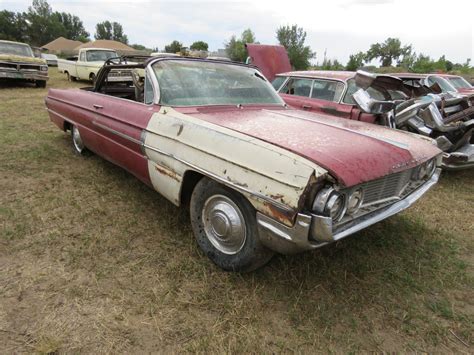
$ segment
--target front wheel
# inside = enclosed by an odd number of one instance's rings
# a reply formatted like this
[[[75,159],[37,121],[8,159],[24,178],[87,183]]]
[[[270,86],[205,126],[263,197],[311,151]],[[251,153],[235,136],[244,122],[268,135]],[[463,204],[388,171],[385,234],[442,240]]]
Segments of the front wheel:
[[[69,72],[66,72],[67,78],[67,80],[71,82],[76,81],[76,77],[70,75]]]
[[[46,86],[46,81],[44,80],[36,80],[35,83],[36,87],[39,88],[45,88]]]
[[[208,178],[203,178],[196,186],[191,196],[190,209],[192,228],[198,244],[207,256],[217,265],[223,269],[229,271],[248,272],[256,269],[266,264],[273,257],[273,252],[261,244],[257,230],[256,211],[244,196]]]

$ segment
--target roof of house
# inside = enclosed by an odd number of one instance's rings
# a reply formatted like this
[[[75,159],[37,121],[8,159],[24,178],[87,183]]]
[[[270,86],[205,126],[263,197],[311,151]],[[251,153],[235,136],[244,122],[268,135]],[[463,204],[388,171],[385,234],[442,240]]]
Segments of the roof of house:
[[[52,51],[60,51],[73,50],[80,45],[82,45],[82,42],[73,40],[70,40],[63,37],[58,37],[58,38],[42,46],[41,48],[46,49]]]
[[[93,41],[81,44],[80,45],[75,47],[76,51],[77,50],[84,48],[103,48],[116,50],[129,51],[135,51],[135,49],[124,44],[120,42],[111,40],[95,40],[97,41]]]

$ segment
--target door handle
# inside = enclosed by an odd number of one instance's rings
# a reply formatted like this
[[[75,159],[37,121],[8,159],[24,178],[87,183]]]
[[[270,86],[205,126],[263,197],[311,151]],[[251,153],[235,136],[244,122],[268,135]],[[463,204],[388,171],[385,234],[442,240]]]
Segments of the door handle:
[[[93,107],[96,109],[103,109],[103,106],[98,104],[94,104]]]
[[[306,104],[302,105],[302,108],[305,109],[310,109],[313,107],[310,105],[304,105]]]

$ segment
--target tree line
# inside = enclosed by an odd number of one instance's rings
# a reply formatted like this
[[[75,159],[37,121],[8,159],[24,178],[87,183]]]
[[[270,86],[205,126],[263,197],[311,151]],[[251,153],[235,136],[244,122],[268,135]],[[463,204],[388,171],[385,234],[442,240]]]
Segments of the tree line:
[[[465,63],[454,63],[446,59],[443,54],[437,61],[422,53],[417,54],[410,45],[403,45],[398,38],[388,38],[384,42],[372,44],[366,52],[360,52],[350,55],[348,63],[344,65],[335,59],[327,59],[325,55],[321,64],[312,65],[311,60],[317,56],[306,43],[307,32],[296,24],[278,27],[275,34],[279,44],[286,48],[292,67],[296,70],[305,70],[309,68],[327,70],[356,70],[362,68],[375,69],[369,64],[374,60],[378,60],[388,71],[401,70],[417,72],[448,71],[469,71],[471,67],[469,58]],[[64,12],[53,11],[47,0],[33,0],[31,5],[26,12],[13,12],[5,10],[0,11],[0,39],[4,39],[29,43],[34,46],[41,46],[61,36],[73,40],[84,42],[90,41],[90,35],[85,29],[83,23],[78,16]],[[245,62],[248,55],[245,47],[245,43],[259,43],[252,29],[245,29],[239,37],[233,35],[224,44],[226,52],[231,60]],[[100,39],[113,40],[128,44],[130,43],[121,23],[106,20],[96,24],[94,39]],[[186,53],[187,48],[179,40],[174,40],[163,48],[165,52],[174,53]],[[196,41],[190,45],[189,50],[208,51],[208,44],[203,41]],[[130,46],[138,50],[151,50],[142,45],[136,44]]]

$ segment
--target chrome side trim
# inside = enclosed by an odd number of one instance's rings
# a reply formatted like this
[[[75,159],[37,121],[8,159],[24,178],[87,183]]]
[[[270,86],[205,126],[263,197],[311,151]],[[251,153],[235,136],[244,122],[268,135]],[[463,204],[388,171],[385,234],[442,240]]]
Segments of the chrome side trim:
[[[327,244],[340,240],[402,211],[409,207],[438,182],[441,171],[438,167],[435,172],[428,181],[405,198],[386,207],[375,211],[362,217],[347,223],[335,229],[331,218],[312,214],[308,214],[298,213],[294,227],[289,227],[269,217],[257,212],[257,225],[260,241],[269,248],[277,252],[284,254],[291,254],[321,247]]]
[[[146,144],[144,143],[147,132],[146,129],[142,131],[141,141],[139,141],[134,138],[117,131],[101,124],[96,121],[92,123],[104,129],[125,139],[127,139],[135,143],[140,145],[143,155],[148,158],[144,149],[149,149],[158,153],[174,159],[179,162],[202,174],[211,178],[225,185],[241,192],[249,194],[259,199],[270,203],[274,206],[286,211],[293,212],[295,210],[280,202],[258,192],[252,191],[238,184],[229,181],[213,173],[199,167],[193,164],[164,151]],[[47,108],[47,111],[59,116],[63,119],[76,125],[78,125],[76,121],[72,120],[61,114],[51,109]]]
[[[92,123],[97,126],[107,131],[120,137],[130,141],[141,146],[143,143],[140,141],[136,139],[121,132],[115,130],[98,122],[97,120],[93,120]]]

